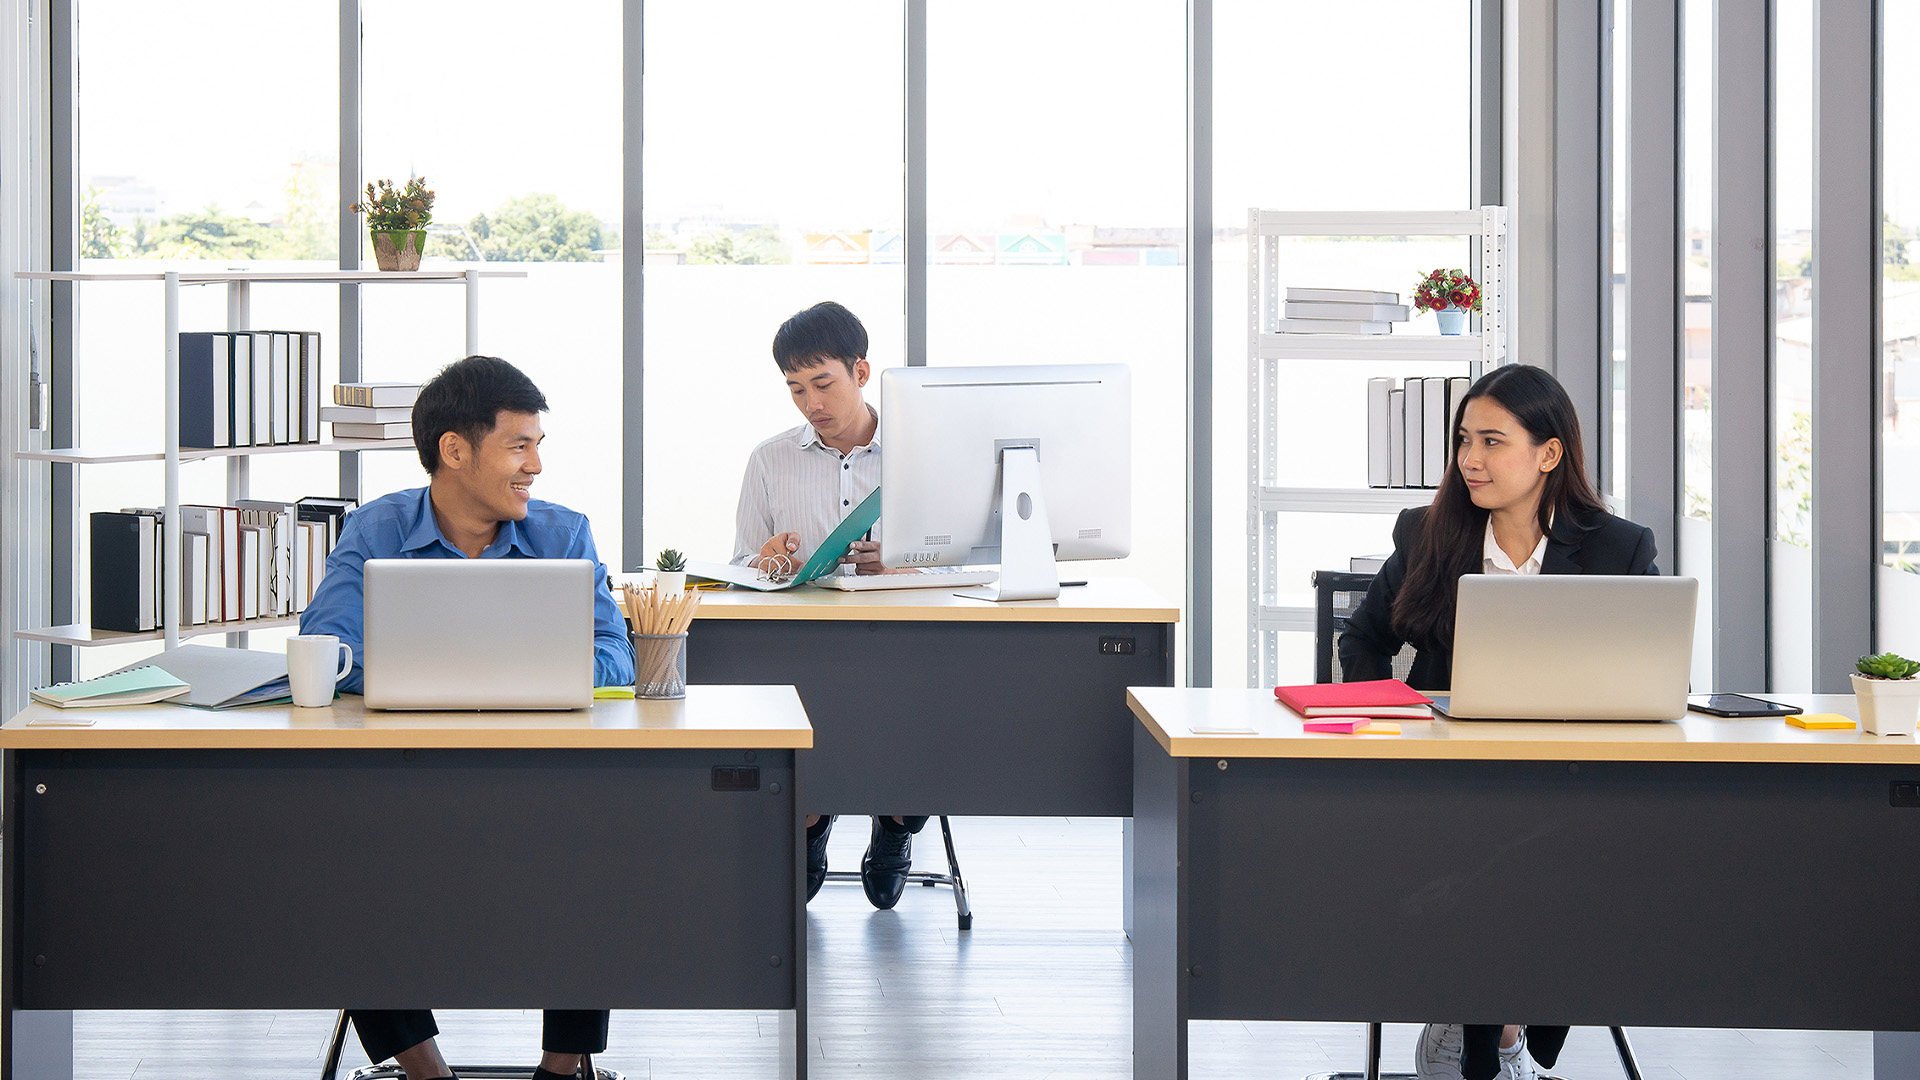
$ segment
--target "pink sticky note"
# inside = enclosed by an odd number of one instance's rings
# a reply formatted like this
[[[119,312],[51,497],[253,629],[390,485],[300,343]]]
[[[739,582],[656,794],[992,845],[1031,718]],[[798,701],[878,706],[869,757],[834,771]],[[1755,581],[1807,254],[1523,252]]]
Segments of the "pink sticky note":
[[[1365,728],[1373,722],[1368,717],[1320,717],[1303,720],[1303,731],[1312,732],[1351,734]]]

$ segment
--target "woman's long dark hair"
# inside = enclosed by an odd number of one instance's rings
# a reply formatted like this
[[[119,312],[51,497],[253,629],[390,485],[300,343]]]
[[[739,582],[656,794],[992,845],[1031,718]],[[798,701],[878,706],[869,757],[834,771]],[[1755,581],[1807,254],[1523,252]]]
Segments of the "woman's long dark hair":
[[[1465,406],[1475,398],[1487,397],[1514,415],[1536,445],[1557,437],[1564,448],[1560,462],[1547,476],[1538,511],[1540,528],[1544,534],[1555,516],[1584,518],[1605,508],[1585,471],[1579,422],[1570,398],[1555,377],[1539,367],[1507,364],[1481,377],[1462,399],[1452,418],[1451,452],[1443,478],[1408,554],[1405,579],[1395,598],[1391,613],[1395,633],[1419,649],[1451,645],[1458,578],[1481,568],[1488,511],[1474,505],[1459,469]]]

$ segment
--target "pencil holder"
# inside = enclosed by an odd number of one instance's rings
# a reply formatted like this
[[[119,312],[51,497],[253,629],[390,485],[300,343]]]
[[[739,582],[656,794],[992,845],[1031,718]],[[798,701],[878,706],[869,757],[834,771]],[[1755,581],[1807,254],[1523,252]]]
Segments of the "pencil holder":
[[[673,634],[630,634],[634,649],[636,674],[635,693],[638,698],[661,699],[678,699],[686,696],[686,652],[687,632]]]

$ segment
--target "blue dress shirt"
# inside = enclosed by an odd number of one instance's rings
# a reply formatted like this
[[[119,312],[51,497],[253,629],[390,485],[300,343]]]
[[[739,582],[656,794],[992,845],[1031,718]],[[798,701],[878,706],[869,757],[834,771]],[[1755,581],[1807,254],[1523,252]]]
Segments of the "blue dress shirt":
[[[363,564],[369,558],[464,558],[465,554],[445,538],[432,511],[427,487],[388,494],[348,513],[338,544],[328,557],[323,576],[299,623],[301,634],[333,634],[353,649],[353,669],[339,684],[341,691],[363,692],[362,652],[364,637]],[[612,597],[605,567],[599,562],[586,516],[547,501],[531,500],[525,520],[500,522],[498,534],[480,558],[557,558],[590,560],[595,565],[595,686],[631,685],[635,678],[634,658],[626,624]]]

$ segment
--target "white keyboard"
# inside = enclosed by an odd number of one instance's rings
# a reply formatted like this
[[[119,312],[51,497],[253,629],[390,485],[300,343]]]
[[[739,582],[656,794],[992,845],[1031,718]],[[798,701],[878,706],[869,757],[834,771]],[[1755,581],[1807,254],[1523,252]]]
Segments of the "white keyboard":
[[[957,567],[931,567],[918,569],[914,573],[865,575],[837,574],[818,579],[813,583],[822,587],[847,591],[865,591],[922,588],[951,588],[988,584],[997,580],[999,571]]]

